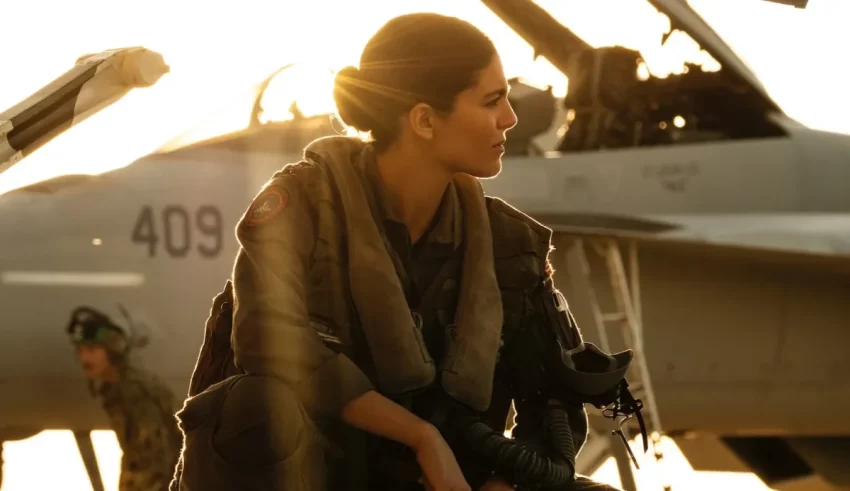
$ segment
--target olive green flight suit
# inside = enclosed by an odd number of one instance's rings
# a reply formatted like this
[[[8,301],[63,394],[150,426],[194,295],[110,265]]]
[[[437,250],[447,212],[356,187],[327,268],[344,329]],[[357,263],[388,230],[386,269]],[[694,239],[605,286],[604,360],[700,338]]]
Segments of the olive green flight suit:
[[[334,184],[317,164],[303,162],[285,167],[265,186],[236,228],[240,247],[233,272],[234,304],[233,345],[236,363],[249,375],[230,378],[189,401],[180,416],[187,436],[181,490],[254,489],[312,490],[321,489],[422,489],[419,484],[405,485],[397,480],[403,472],[376,460],[393,453],[401,460],[416,464],[412,451],[343,425],[338,417],[344,405],[376,387],[374,369],[348,288],[346,238],[337,218],[342,211],[335,197]],[[373,164],[361,177],[377,224],[391,245],[391,256],[413,314],[420,319],[423,336],[433,358],[438,360],[452,329],[462,265],[463,217],[453,186],[448,187],[432,227],[417,244],[411,244],[405,226],[394,214]],[[487,199],[494,244],[494,254],[504,309],[502,362],[498,363],[491,405],[484,418],[495,428],[504,428],[516,387],[529,381],[512,379],[510,366],[512,345],[519,343],[531,322],[545,322],[534,298],[551,295],[552,281],[545,282],[551,231],[496,198]],[[523,400],[517,400],[518,426],[513,432],[532,442],[543,438],[541,425],[531,417],[541,409]],[[439,384],[401,403],[428,420]],[[578,449],[588,435],[584,407],[576,405],[569,416]],[[193,445],[192,441],[210,441],[210,448]]]

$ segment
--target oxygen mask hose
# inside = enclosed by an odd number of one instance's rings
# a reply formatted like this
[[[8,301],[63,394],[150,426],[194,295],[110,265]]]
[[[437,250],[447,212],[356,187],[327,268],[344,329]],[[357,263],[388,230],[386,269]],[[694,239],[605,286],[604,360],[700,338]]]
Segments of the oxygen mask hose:
[[[508,438],[480,420],[470,421],[462,431],[461,439],[471,454],[481,461],[487,462],[496,471],[512,477],[514,482],[546,487],[564,486],[574,480],[575,472],[575,447],[567,413],[557,401],[550,401],[544,416],[544,433],[549,436],[548,446],[556,457],[549,457],[523,443]]]
[[[459,425],[460,439],[468,453],[498,472],[511,477],[514,482],[546,488],[564,486],[573,481],[575,477],[575,467],[576,449],[567,412],[557,399],[549,399],[544,416],[542,432],[548,437],[546,443],[548,452],[544,453],[521,442],[506,437],[478,418],[467,418],[465,423]],[[641,400],[635,399],[628,389],[628,383],[624,380],[619,384],[615,401],[603,409],[603,415],[613,419],[622,418],[619,422],[620,426],[633,417],[637,418],[643,438],[644,450],[647,451],[647,439],[645,426],[641,411],[643,405]],[[637,462],[627,442],[624,442],[636,466]],[[624,437],[622,430],[618,430],[619,434]]]

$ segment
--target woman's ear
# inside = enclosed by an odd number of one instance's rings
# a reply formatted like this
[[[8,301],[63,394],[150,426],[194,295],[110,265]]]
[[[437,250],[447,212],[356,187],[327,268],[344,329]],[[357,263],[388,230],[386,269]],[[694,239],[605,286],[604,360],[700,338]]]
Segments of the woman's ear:
[[[437,114],[432,107],[424,103],[418,103],[409,111],[408,116],[409,122],[414,133],[419,137],[425,140],[432,140],[434,137],[434,120]]]

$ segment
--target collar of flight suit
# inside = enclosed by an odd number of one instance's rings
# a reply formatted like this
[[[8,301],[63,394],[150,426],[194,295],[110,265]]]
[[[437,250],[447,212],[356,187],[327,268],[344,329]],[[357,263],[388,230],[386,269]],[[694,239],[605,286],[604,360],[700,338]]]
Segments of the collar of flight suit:
[[[378,387],[385,393],[399,395],[424,389],[435,381],[437,369],[410,311],[391,254],[387,254],[386,237],[381,237],[380,225],[384,221],[376,218],[378,205],[368,182],[365,168],[373,148],[359,139],[338,136],[321,138],[308,145],[303,152],[305,160],[321,167],[337,185],[339,206],[344,217],[342,229],[347,236],[348,278],[353,302],[371,352]],[[494,247],[488,206],[481,182],[466,173],[452,176],[462,214],[464,256],[457,311],[447,350],[439,366],[440,382],[446,394],[477,411],[486,411],[490,405],[503,321],[503,306],[494,264]]]
[[[455,250],[463,243],[463,213],[455,184],[450,181],[442,198],[438,213],[437,222],[427,235],[427,241],[441,244],[451,244]],[[400,208],[387,190],[378,170],[377,162],[372,154],[365,163],[365,168],[367,180],[379,207],[381,215],[386,220],[404,224],[403,220],[395,212]]]

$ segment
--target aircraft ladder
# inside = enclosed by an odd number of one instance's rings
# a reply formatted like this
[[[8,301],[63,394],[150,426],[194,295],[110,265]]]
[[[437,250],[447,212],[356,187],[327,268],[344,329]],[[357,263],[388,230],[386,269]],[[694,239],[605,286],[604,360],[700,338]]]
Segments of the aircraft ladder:
[[[590,264],[585,253],[585,245],[583,239],[573,239],[567,251],[567,263],[574,278],[587,294],[599,337],[600,348],[607,352],[611,352],[607,328],[609,324],[619,324],[623,330],[625,342],[634,352],[634,361],[628,374],[630,387],[635,397],[644,401],[644,411],[656,461],[660,461],[662,457],[659,447],[661,436],[661,424],[643,346],[637,245],[632,241],[629,245],[629,277],[627,277],[619,245],[614,239],[594,239],[589,242],[590,246],[605,259],[610,284],[617,311],[612,313],[603,313],[591,280]],[[607,438],[608,450],[615,457],[624,491],[637,491],[630,458],[619,436],[613,433],[617,424],[612,422],[612,434]],[[671,486],[664,486],[665,490],[669,490]],[[605,441],[596,435],[598,441]]]

